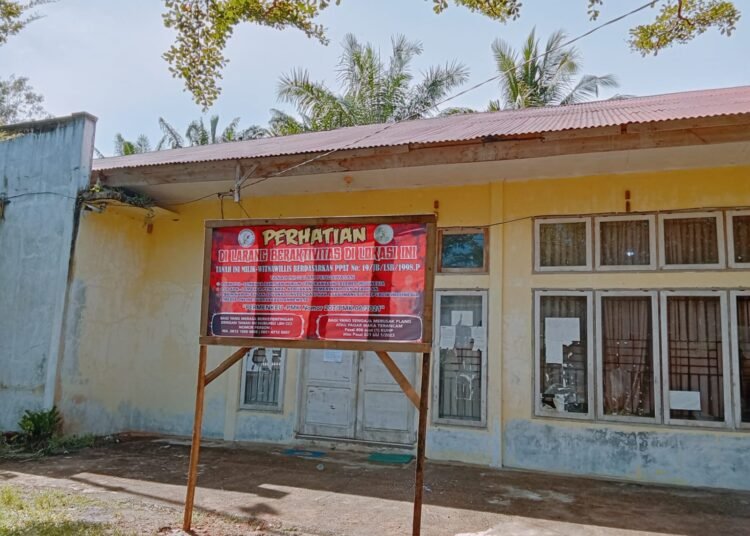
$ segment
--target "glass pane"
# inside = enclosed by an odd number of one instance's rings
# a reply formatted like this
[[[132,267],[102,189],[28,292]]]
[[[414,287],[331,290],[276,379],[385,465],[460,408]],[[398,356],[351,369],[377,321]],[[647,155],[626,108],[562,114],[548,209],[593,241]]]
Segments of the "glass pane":
[[[750,263],[750,215],[745,215],[741,216],[732,216],[734,248],[734,261],[738,263]]]
[[[715,264],[719,262],[719,250],[717,220],[713,217],[701,217],[697,218],[664,219],[664,233],[666,264],[670,265],[691,264]]]
[[[650,222],[646,220],[632,220],[628,221],[603,221],[599,223],[600,237],[600,263],[605,266],[632,266],[649,265],[651,261],[650,254],[650,234],[649,230]]]
[[[546,267],[587,266],[586,253],[586,222],[573,222],[571,223],[543,223],[539,225],[540,257],[540,267]]]
[[[282,365],[282,349],[256,348],[251,351],[246,360],[244,404],[250,405],[276,407],[279,403],[280,380]]]
[[[485,236],[483,232],[478,233],[456,234],[443,233],[441,245],[441,268],[445,268],[482,270],[484,267],[484,260]]]
[[[740,409],[742,422],[750,422],[750,296],[738,296],[737,301],[738,350],[739,366],[740,398]]]
[[[442,336],[440,344],[439,395],[439,417],[467,421],[481,421],[482,360],[484,352],[475,344],[476,328],[487,329],[483,326],[482,309],[483,295],[467,295],[457,296],[443,295],[440,299],[440,325],[453,328],[448,330],[453,335],[453,340],[446,341]],[[486,340],[486,331],[481,332]],[[442,348],[445,343],[448,347]]]
[[[540,362],[542,375],[541,380],[541,397],[543,407],[563,413],[588,413],[587,368],[587,298],[583,296],[542,296],[540,300]]]
[[[722,421],[724,417],[724,401],[721,314],[720,298],[716,297],[669,297],[667,301],[667,324],[669,371],[669,392],[665,398],[669,404],[671,418],[710,421]]]
[[[604,413],[608,415],[620,415],[644,417],[655,417],[654,392],[652,306],[650,297],[604,297],[602,301],[602,328],[603,397]]]

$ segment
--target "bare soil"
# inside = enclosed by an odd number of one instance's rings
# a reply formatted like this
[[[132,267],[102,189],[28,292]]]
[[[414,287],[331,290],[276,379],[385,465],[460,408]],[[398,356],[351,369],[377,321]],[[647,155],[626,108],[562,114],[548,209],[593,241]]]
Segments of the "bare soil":
[[[750,534],[750,493],[645,485],[432,462],[427,461],[423,534],[489,536],[504,534],[527,536],[668,534],[693,536]],[[413,463],[405,466],[369,464],[365,453],[332,451],[319,460],[285,456],[279,446],[246,446],[208,442],[202,450],[193,533],[203,535],[233,535],[359,536],[411,534]],[[98,528],[99,532],[78,532],[69,534],[180,534],[189,448],[183,441],[137,439],[68,455],[21,462],[0,462],[0,487],[13,488],[30,502],[35,494],[52,491],[70,496],[65,512],[66,520]],[[0,535],[33,533],[2,530]]]

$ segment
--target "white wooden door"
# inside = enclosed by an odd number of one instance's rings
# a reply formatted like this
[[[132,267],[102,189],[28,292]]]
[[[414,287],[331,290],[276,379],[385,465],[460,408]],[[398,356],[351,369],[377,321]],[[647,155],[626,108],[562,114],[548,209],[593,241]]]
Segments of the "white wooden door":
[[[303,360],[303,385],[302,416],[300,432],[306,435],[354,439],[356,413],[359,358],[359,353],[350,351],[310,350],[305,352]]]
[[[363,351],[361,359],[359,385],[359,394],[356,429],[356,437],[363,440],[403,444],[412,444],[416,438],[415,416],[416,410],[375,353]],[[414,353],[389,353],[394,361],[418,392],[419,388],[415,383],[416,373],[416,358]]]
[[[416,438],[416,410],[377,356],[370,352],[360,352],[309,350],[303,356],[303,372],[300,431],[304,435],[403,444],[412,444]],[[392,353],[392,358],[415,387],[416,369],[417,362],[414,354]]]

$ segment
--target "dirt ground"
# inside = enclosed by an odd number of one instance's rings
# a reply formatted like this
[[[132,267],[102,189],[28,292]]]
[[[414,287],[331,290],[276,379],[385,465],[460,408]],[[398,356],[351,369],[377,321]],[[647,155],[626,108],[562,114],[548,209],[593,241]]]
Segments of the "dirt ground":
[[[750,534],[750,493],[654,486],[511,471],[427,461],[423,535],[524,536],[668,534],[693,536]],[[405,466],[371,464],[364,453],[332,451],[319,460],[286,456],[278,446],[239,446],[209,443],[202,451],[194,525],[196,534],[229,536],[245,534],[315,536],[411,534],[413,463]],[[34,493],[51,492],[69,497],[65,510],[66,520],[105,528],[92,534],[180,534],[189,448],[181,441],[139,439],[62,456],[23,462],[0,462],[0,487],[16,489],[28,501]]]

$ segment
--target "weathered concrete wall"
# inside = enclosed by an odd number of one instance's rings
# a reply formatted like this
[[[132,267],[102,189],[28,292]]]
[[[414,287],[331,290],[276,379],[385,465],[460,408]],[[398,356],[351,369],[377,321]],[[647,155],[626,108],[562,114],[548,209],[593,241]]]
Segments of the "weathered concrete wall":
[[[9,199],[0,228],[0,339],[0,429],[14,429],[24,410],[50,407],[53,403],[71,248],[74,233],[76,199],[77,193],[88,185],[93,147],[95,118],[86,114],[76,114],[70,117],[27,124],[17,137],[0,143],[0,195]]]
[[[625,212],[625,190],[631,191],[632,211],[656,211],[750,205],[750,168],[724,168],[684,172],[650,173],[544,181],[506,182],[504,189],[504,219],[515,222],[502,226],[505,246],[503,280],[503,463],[510,467],[586,475],[606,476],[651,482],[750,489],[750,465],[747,454],[750,450],[750,432],[742,431],[596,422],[573,422],[569,420],[534,417],[532,384],[534,376],[532,289],[629,289],[689,288],[712,289],[750,287],[750,271],[682,271],[666,272],[533,274],[533,224],[526,216]]]
[[[245,199],[245,207],[253,217],[289,217],[431,212],[438,200],[440,227],[490,225],[490,273],[486,275],[438,275],[436,289],[483,289],[488,291],[488,340],[487,427],[480,428],[430,424],[428,435],[429,458],[646,481],[747,488],[749,432],[546,419],[533,415],[532,288],[750,288],[750,271],[606,273],[533,274],[531,216],[623,212],[625,190],[631,190],[633,210],[642,211],[750,205],[750,168],[724,168],[686,172],[650,173],[534,181],[506,181],[488,174],[486,184],[456,188],[430,188]],[[202,260],[203,220],[221,216],[216,199],[181,207],[179,220],[157,219],[151,234],[146,233],[142,218],[126,221],[112,211],[86,215],[81,224],[73,289],[84,306],[71,308],[79,328],[67,330],[63,394],[78,431],[130,429],[190,435],[194,402]],[[288,351],[283,410],[276,413],[239,409],[240,371],[237,365],[207,388],[205,434],[230,440],[293,442],[299,416],[298,397],[301,353]],[[209,367],[214,366],[233,349],[210,348]],[[245,218],[243,210],[225,201],[226,218]],[[383,172],[407,174],[408,169]]]

